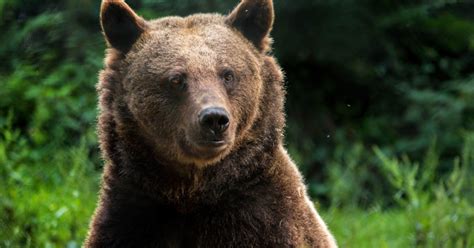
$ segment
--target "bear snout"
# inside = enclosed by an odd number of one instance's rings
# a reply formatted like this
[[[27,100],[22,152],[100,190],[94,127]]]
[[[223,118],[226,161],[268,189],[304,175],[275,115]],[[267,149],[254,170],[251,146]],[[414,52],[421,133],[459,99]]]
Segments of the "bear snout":
[[[203,149],[209,148],[213,150],[217,148],[222,148],[229,144],[230,140],[231,132],[230,128],[231,122],[231,117],[229,113],[225,108],[221,107],[211,106],[213,107],[207,107],[201,110],[197,116],[197,125],[193,131],[194,133],[194,142]]]
[[[203,109],[199,114],[198,117],[200,128],[206,133],[212,134],[209,136],[215,136],[213,140],[218,142],[219,136],[223,133],[228,129],[230,122],[230,118],[228,112],[224,109],[220,107],[211,107]]]

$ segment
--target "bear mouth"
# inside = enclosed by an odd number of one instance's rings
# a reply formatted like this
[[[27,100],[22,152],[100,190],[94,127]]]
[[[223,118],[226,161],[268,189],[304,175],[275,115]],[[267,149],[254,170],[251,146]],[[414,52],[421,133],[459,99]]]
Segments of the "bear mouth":
[[[230,143],[224,139],[212,140],[201,140],[193,141],[184,137],[182,137],[179,142],[179,145],[184,154],[188,157],[193,158],[200,160],[212,160],[220,156],[226,150]]]
[[[203,147],[218,148],[222,147],[227,145],[227,142],[224,140],[213,140],[209,141],[203,141],[197,142],[198,145]]]

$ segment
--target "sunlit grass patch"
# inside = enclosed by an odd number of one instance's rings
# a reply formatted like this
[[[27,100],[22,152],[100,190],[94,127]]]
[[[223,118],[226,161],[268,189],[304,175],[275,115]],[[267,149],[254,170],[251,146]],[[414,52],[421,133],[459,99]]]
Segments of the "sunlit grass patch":
[[[402,210],[382,211],[378,209],[369,211],[358,209],[353,209],[337,210],[333,209],[322,213],[322,217],[327,223],[330,229],[338,242],[339,247],[381,247],[410,247],[411,233],[410,223],[407,216]]]
[[[95,171],[92,163],[88,156],[88,150],[83,142],[78,146],[65,149],[59,149],[47,156],[35,158],[31,157],[32,149],[15,131],[5,128],[1,134],[0,142],[0,247],[79,247],[86,234],[89,220],[95,206],[99,173]]]

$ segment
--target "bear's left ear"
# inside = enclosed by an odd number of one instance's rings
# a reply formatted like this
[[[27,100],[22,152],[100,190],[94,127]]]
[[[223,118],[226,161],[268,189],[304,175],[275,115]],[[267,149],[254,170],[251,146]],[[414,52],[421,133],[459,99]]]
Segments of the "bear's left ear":
[[[274,17],[273,0],[242,0],[242,2],[227,16],[226,23],[240,31],[244,36],[254,44],[259,51],[264,52],[268,49],[270,42],[269,34],[273,25]]]
[[[106,39],[110,46],[124,53],[127,53],[140,36],[145,32],[147,25],[144,19],[140,17],[122,0],[103,0],[102,2],[100,16],[101,26]]]

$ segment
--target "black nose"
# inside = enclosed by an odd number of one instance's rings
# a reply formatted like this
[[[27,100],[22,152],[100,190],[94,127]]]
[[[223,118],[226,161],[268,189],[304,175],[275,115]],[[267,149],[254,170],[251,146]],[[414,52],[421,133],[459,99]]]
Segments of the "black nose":
[[[204,128],[210,131],[214,134],[220,134],[227,130],[227,129],[229,125],[229,116],[226,110],[222,108],[216,107],[211,107],[205,109],[201,111],[198,117],[199,118],[199,122],[202,128]]]

